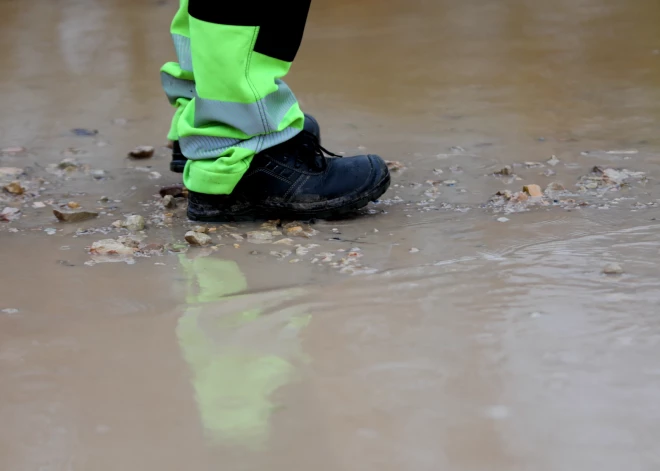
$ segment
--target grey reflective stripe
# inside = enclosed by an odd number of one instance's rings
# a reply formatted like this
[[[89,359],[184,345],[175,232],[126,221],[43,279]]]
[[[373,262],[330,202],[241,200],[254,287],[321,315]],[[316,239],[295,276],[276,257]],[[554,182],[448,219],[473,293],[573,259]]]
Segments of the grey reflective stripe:
[[[213,100],[195,97],[195,119],[194,124],[197,129],[209,124],[220,122],[239,130],[249,136],[276,132],[279,124],[289,111],[297,102],[295,96],[288,86],[282,80],[276,80],[278,89],[257,102],[248,104]]]
[[[184,98],[191,99],[196,96],[195,82],[191,80],[178,79],[164,72],[161,72],[161,82],[164,90],[171,104],[174,104],[178,98]]]
[[[245,140],[204,136],[196,136],[180,137],[179,141],[181,146],[182,152],[188,159],[195,160],[211,159],[216,158],[231,147],[239,147],[253,150],[256,153],[284,142],[290,139],[299,133],[301,129],[290,127],[284,130],[265,135],[258,136]]]
[[[183,70],[191,72],[193,71],[192,64],[192,59],[190,42],[190,38],[177,34],[172,34],[172,38],[174,43],[175,49],[177,56],[179,65]]]

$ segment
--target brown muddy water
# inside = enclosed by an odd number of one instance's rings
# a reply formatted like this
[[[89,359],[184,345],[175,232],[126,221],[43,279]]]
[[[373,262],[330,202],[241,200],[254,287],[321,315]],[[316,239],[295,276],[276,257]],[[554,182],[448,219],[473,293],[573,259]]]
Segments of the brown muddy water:
[[[157,190],[180,179],[168,171],[168,150],[162,147],[171,112],[159,87],[158,68],[174,56],[167,32],[175,0],[0,0],[0,38],[2,49],[0,140],[3,186],[17,179],[24,195],[1,194],[0,209],[11,222],[0,222],[0,469],[9,471],[146,470],[444,470],[477,471],[660,470],[660,186],[660,53],[659,2],[639,0],[404,0],[314,0],[303,46],[288,81],[303,104],[322,123],[325,146],[340,152],[372,151],[403,164],[384,199],[353,220],[316,223],[310,239],[293,236],[291,246],[234,240],[260,225],[215,226],[212,248],[180,248],[189,224],[181,207],[164,209]],[[153,244],[148,256],[95,258],[85,249],[97,241],[129,234],[111,223],[133,213],[146,217],[143,244]],[[76,223],[57,223],[51,211],[70,202],[101,213],[97,219]],[[140,162],[125,158],[136,145],[156,145],[155,157]],[[531,183],[552,190],[533,201],[515,193]],[[75,136],[72,128],[98,129],[94,136]],[[602,274],[609,263],[619,264],[623,274]],[[75,159],[68,170],[54,167],[65,158]]]

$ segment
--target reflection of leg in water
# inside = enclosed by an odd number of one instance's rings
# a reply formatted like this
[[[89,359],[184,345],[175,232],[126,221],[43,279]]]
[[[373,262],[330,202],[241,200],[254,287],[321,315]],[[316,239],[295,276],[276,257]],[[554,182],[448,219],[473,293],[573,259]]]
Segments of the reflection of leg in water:
[[[187,258],[182,254],[180,261],[186,273],[188,283],[187,308],[178,323],[177,335],[184,358],[192,370],[192,381],[203,425],[214,442],[230,441],[253,447],[264,443],[268,438],[270,416],[276,408],[270,397],[272,393],[295,378],[295,368],[291,362],[303,360],[298,338],[299,331],[307,324],[310,318],[290,318],[284,323],[277,319],[262,318],[260,309],[240,308],[234,312],[232,306],[250,304],[244,296],[234,294],[247,290],[246,280],[235,262],[209,257]]]

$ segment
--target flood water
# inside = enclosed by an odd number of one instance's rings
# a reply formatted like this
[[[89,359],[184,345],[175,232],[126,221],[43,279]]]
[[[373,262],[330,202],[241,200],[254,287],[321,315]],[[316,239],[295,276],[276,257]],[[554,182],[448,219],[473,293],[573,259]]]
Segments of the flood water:
[[[130,213],[147,218],[146,240],[158,244],[177,243],[191,226],[179,208],[164,216],[157,190],[181,179],[170,171],[165,138],[171,111],[159,84],[158,67],[175,56],[168,31],[176,0],[0,0],[0,43],[2,50],[0,148],[22,147],[26,150],[2,152],[0,167],[22,168],[27,195],[0,194],[0,207],[20,208],[20,218],[0,224],[0,469],[10,471],[218,470],[419,471],[635,471],[660,469],[660,185],[660,27],[660,3],[649,0],[314,0],[301,51],[287,80],[306,110],[321,121],[324,146],[338,153],[372,152],[403,164],[384,199],[353,219],[313,224],[318,234],[294,243],[319,245],[295,254],[296,247],[233,240],[260,225],[216,226],[215,246],[112,263],[90,256],[86,246],[127,233],[110,225]],[[555,181],[567,190],[536,205],[500,206],[488,201],[495,193],[537,183],[543,190]],[[622,185],[579,187],[595,166],[644,173]],[[102,213],[98,219],[71,224],[56,222],[51,207],[71,201]],[[129,161],[125,154],[137,145],[156,145],[156,155],[147,161]],[[73,156],[83,169],[62,175],[48,166]],[[607,263],[619,263],[624,274],[603,275]],[[97,129],[96,136],[75,136],[72,128]],[[509,164],[517,177],[492,175]],[[357,263],[339,261],[351,252]]]

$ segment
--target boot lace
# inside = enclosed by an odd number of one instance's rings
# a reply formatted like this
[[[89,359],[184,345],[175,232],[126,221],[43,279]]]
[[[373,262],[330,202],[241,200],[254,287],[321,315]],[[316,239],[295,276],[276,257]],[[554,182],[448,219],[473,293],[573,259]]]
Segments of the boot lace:
[[[291,145],[288,152],[295,158],[295,168],[299,168],[306,163],[312,167],[324,171],[327,167],[327,156],[338,158],[343,157],[333,153],[321,146],[316,136],[304,130],[294,138],[289,141]]]

